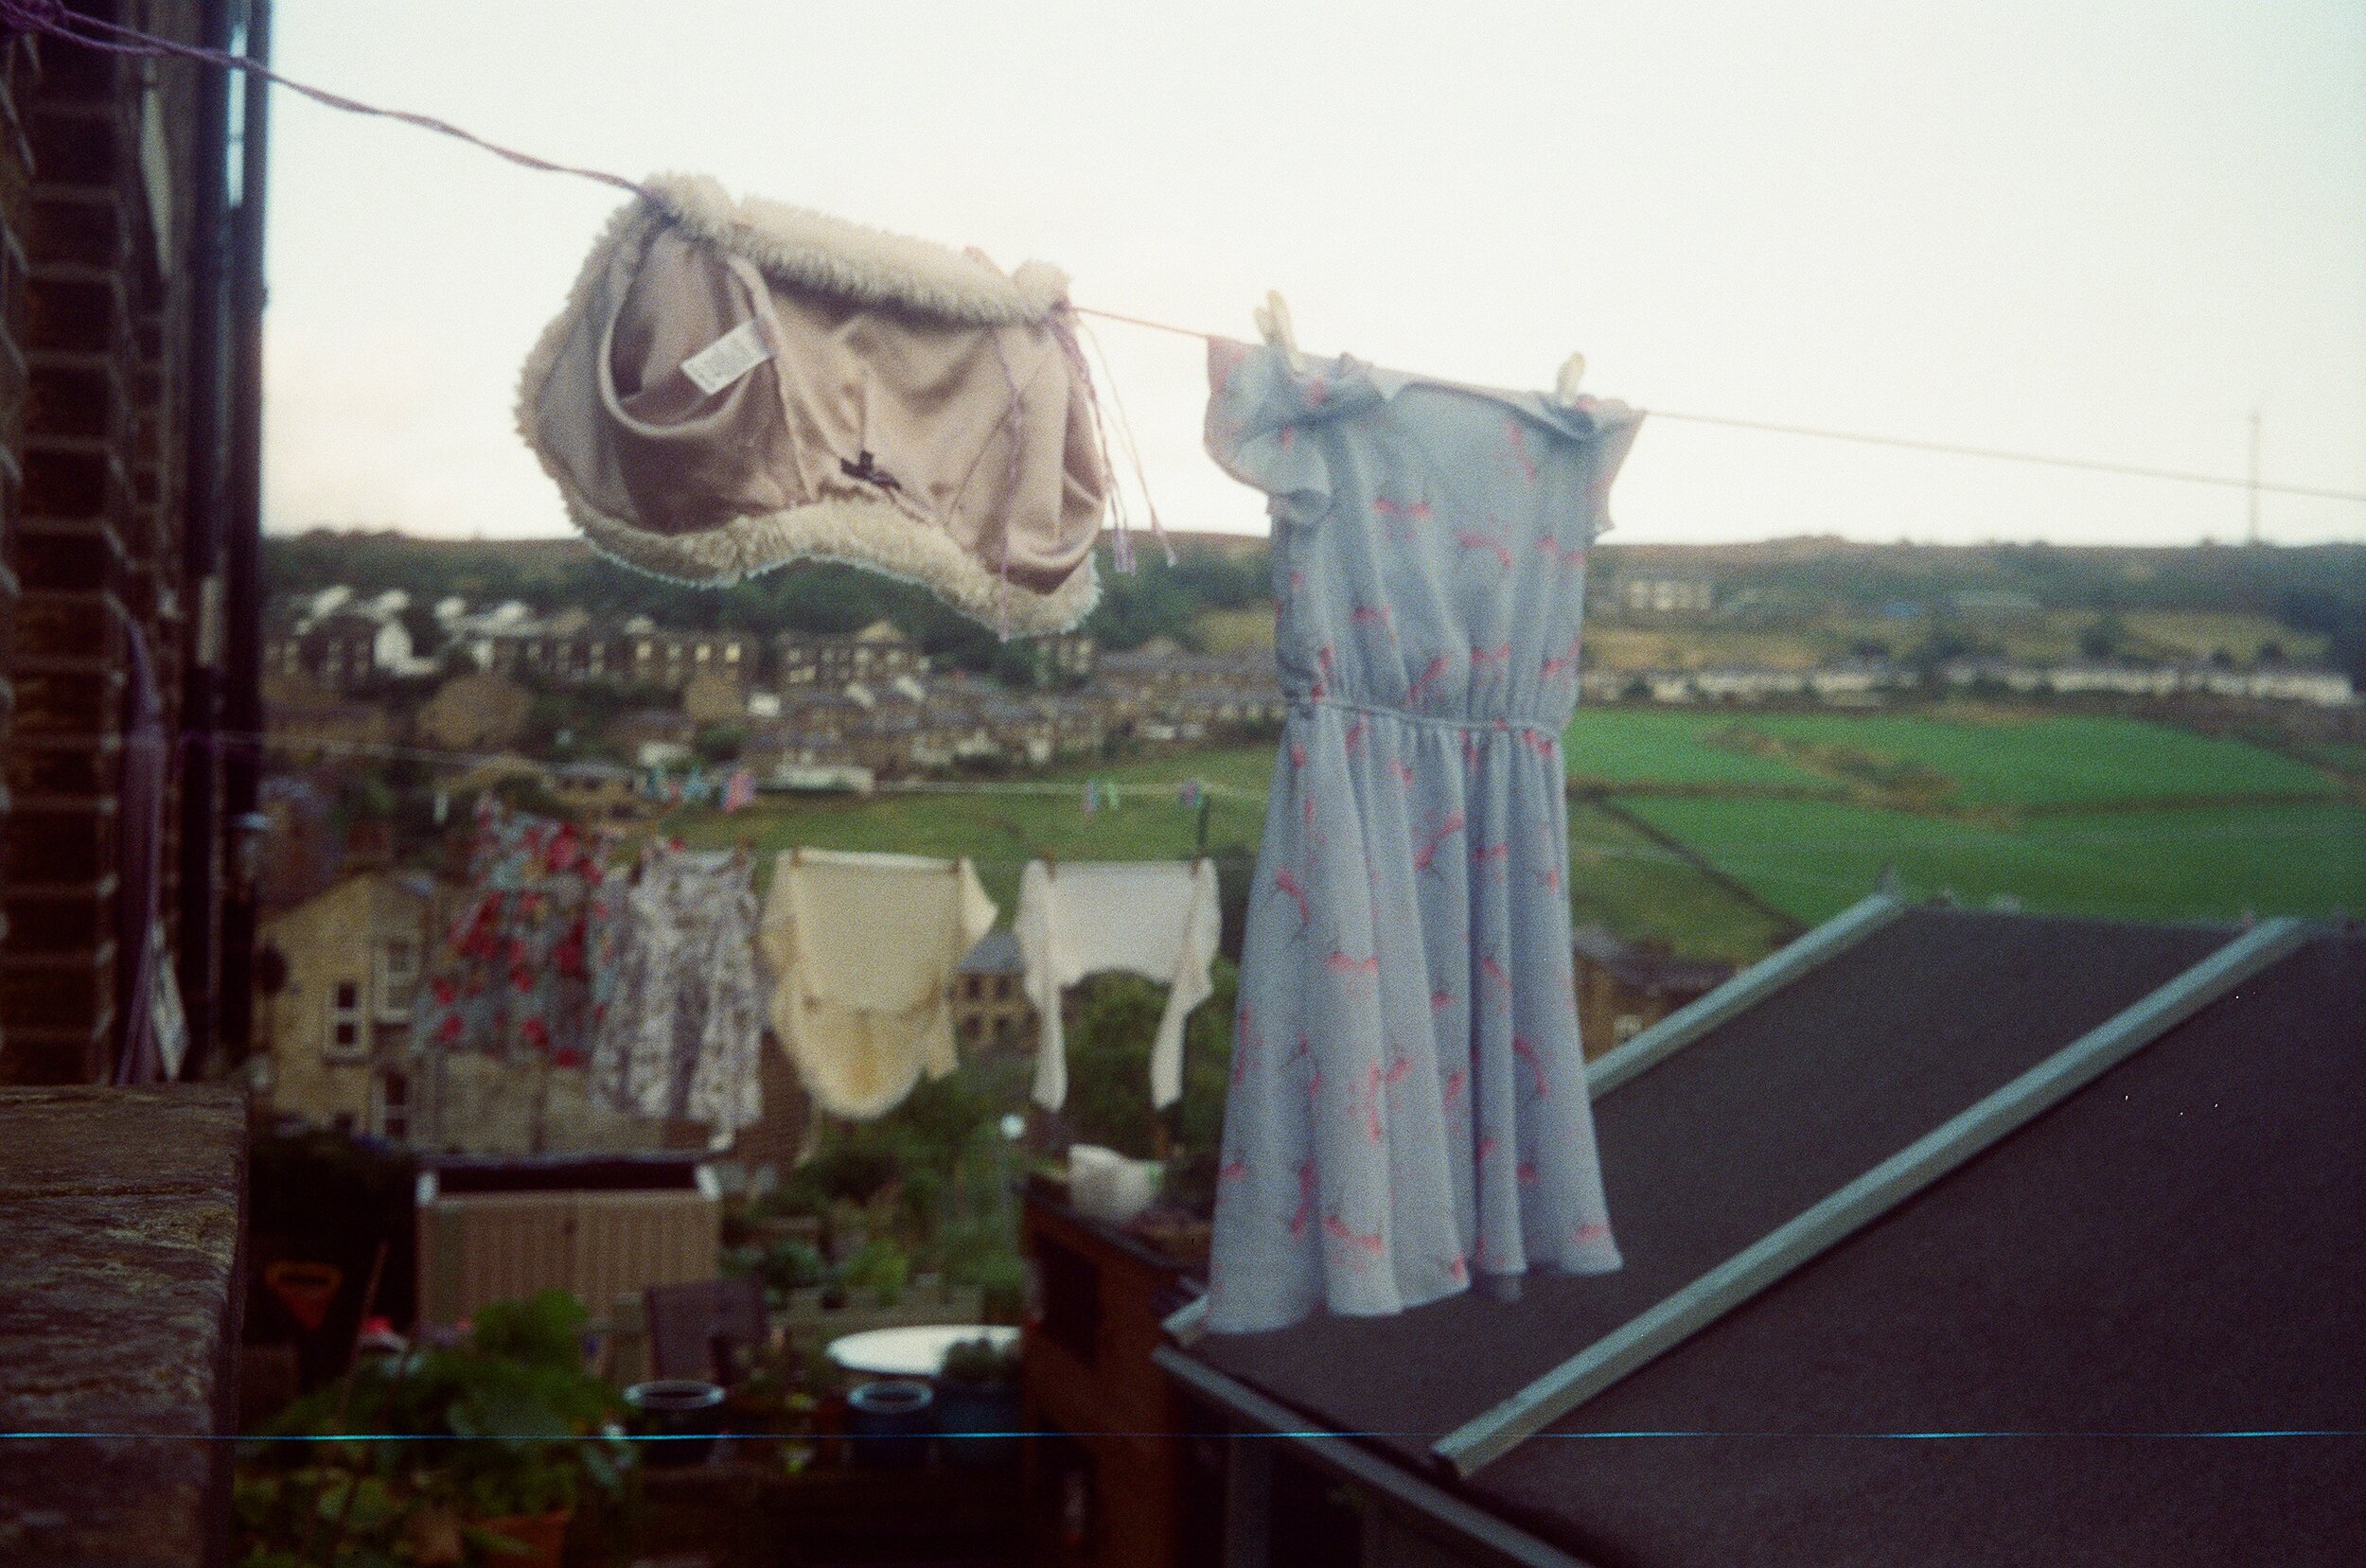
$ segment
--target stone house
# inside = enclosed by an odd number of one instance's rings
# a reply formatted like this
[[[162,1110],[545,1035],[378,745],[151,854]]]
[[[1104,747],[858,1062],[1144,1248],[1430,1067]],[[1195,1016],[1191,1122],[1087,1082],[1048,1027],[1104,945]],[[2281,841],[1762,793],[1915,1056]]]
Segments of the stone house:
[[[883,683],[901,676],[916,676],[927,672],[929,662],[911,640],[891,622],[882,619],[856,632],[843,634],[786,633],[773,639],[771,680],[778,689],[841,688],[854,681]]]
[[[958,965],[951,1001],[951,1014],[957,1039],[965,1051],[999,1056],[1032,1056],[1038,1043],[1036,1013],[1023,991],[1024,964],[1015,936],[1006,928],[998,927],[985,935]]]
[[[1618,604],[1630,616],[1642,618],[1699,616],[1708,614],[1716,608],[1716,585],[1704,579],[1658,576],[1642,576],[1625,578],[1619,583]]]
[[[273,1111],[300,1118],[309,1124],[406,1140],[413,1131],[412,1008],[431,939],[433,899],[424,880],[374,869],[344,877],[326,890],[270,918],[261,928],[261,943],[278,954],[279,984],[263,1001],[258,1031],[260,1101]]]

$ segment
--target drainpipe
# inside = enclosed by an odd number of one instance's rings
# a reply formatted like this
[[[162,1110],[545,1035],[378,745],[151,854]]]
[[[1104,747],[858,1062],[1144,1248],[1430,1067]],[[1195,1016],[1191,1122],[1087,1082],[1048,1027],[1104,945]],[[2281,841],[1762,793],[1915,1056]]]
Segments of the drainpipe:
[[[185,653],[182,707],[179,881],[177,962],[190,1040],[183,1075],[196,1079],[218,1067],[215,971],[219,897],[219,697],[223,586],[217,572],[227,494],[226,458],[228,364],[225,279],[229,258],[228,140],[232,86],[224,70],[198,66],[192,219],[186,255],[191,298],[185,350],[187,382],[181,598],[189,629]],[[200,13],[201,44],[224,49],[231,42],[233,0],[207,0]]]
[[[258,859],[267,820],[259,813],[261,742],[265,718],[261,699],[261,431],[263,316],[267,295],[264,269],[269,83],[246,73],[232,90],[242,94],[243,111],[239,199],[231,214],[229,304],[231,330],[226,517],[223,543],[224,608],[222,724],[238,740],[224,752],[223,814],[229,832],[228,856],[232,870],[221,907],[218,1062],[223,1068],[244,1061],[250,1052],[254,1019],[253,981]],[[247,57],[269,62],[272,0],[248,0]]]

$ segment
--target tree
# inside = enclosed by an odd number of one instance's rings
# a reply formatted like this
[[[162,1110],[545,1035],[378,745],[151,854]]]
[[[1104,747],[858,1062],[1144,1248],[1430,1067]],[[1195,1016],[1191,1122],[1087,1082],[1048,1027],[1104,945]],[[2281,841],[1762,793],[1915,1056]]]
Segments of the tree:
[[[2082,628],[2078,636],[2078,645],[2082,655],[2094,660],[2109,660],[2117,657],[2123,652],[2128,640],[2128,631],[2124,623],[2116,613],[2106,613]]]
[[[532,713],[533,696],[525,688],[496,673],[463,674],[446,680],[419,712],[415,722],[419,735],[431,746],[456,751],[491,750],[510,747],[524,733]]]

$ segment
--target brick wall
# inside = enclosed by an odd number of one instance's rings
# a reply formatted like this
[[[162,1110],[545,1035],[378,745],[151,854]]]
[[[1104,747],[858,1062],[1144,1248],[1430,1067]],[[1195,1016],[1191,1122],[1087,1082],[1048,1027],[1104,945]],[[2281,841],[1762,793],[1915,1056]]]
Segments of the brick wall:
[[[0,616],[12,608],[12,635],[0,650],[10,694],[5,831],[0,831],[6,940],[0,943],[0,1083],[97,1082],[113,1072],[133,954],[120,950],[119,785],[131,627],[144,638],[163,698],[168,733],[179,734],[196,633],[207,561],[190,547],[193,518],[218,498],[191,494],[192,410],[201,410],[209,326],[196,313],[209,296],[219,324],[221,234],[208,225],[202,167],[226,90],[187,62],[137,61],[44,39],[0,35],[8,103],[0,120],[0,440],[15,461],[0,464],[8,533]],[[220,29],[228,0],[81,0],[86,12],[192,42]],[[220,766],[212,749],[177,749],[164,810],[163,911],[168,942],[176,940],[182,792],[196,772]]]
[[[22,485],[22,432],[27,369],[24,341],[25,217],[31,178],[31,155],[18,104],[38,79],[38,62],[29,42],[11,34],[0,34],[0,754],[8,753],[15,701],[12,648],[20,594],[14,571],[16,524]],[[0,944],[5,944],[7,933],[5,853],[0,845]],[[9,810],[10,777],[0,773],[0,821]],[[0,1058],[9,1050],[5,1032],[0,1032]]]

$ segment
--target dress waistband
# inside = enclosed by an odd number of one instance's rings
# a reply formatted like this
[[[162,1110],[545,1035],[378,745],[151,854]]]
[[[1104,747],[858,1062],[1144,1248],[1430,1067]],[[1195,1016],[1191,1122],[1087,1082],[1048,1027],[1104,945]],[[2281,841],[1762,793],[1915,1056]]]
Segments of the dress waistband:
[[[1525,732],[1538,735],[1558,746],[1562,732],[1557,729],[1523,720],[1519,721],[1504,718],[1466,719],[1422,714],[1381,704],[1363,703],[1333,696],[1299,696],[1290,697],[1292,708],[1309,711],[1323,708],[1388,718],[1406,723],[1445,730],[1474,732]]]

